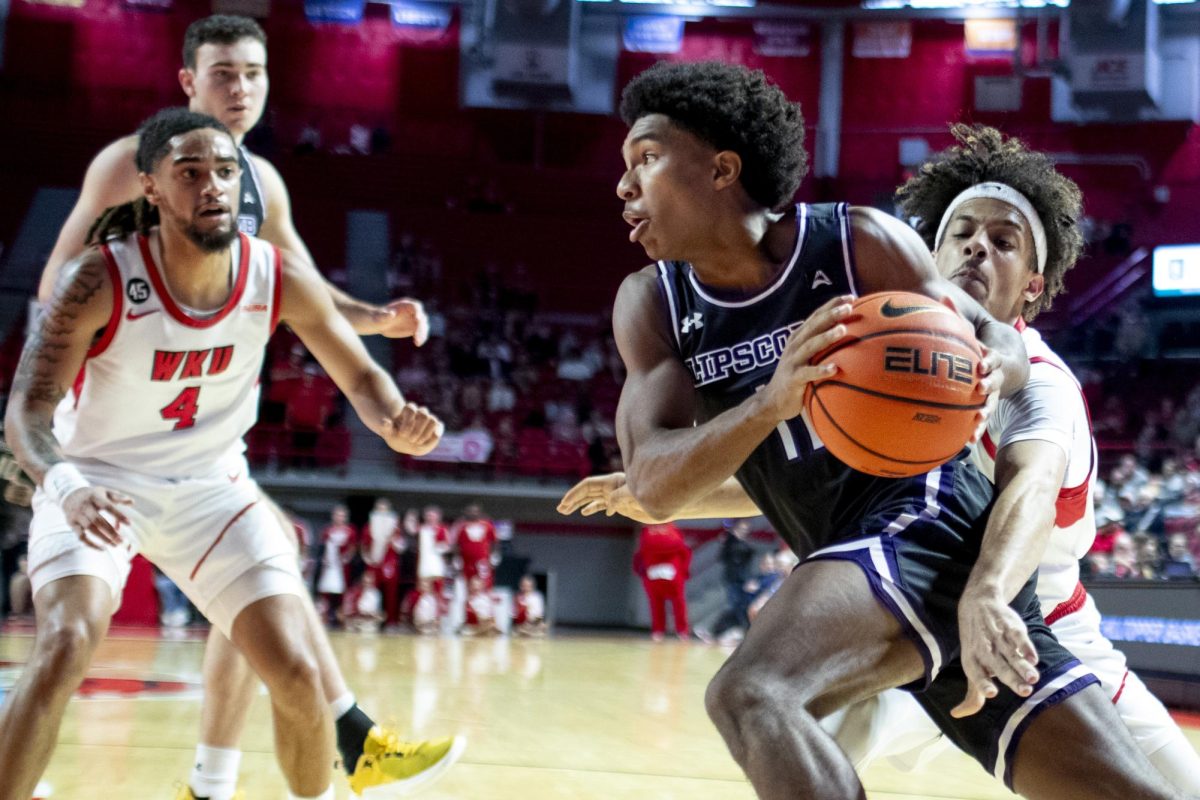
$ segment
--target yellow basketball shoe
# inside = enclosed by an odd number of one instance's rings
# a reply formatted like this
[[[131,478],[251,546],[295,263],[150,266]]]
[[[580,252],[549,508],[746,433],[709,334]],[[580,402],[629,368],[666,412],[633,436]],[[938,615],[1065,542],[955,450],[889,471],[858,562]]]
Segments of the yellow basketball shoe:
[[[364,744],[364,749],[349,780],[350,787],[356,795],[368,798],[400,797],[415,793],[436,781],[459,759],[466,747],[466,737],[458,736],[432,740],[410,742],[401,740],[393,731],[376,726],[371,729]]]
[[[197,800],[196,796],[188,785],[184,784],[177,786],[177,793],[174,800]],[[245,793],[239,789],[233,795],[232,800],[246,800]]]

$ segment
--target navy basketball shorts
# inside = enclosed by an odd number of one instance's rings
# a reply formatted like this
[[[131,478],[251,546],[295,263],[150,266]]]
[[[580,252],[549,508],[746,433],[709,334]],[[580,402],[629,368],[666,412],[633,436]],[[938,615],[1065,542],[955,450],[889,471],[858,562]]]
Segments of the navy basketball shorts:
[[[959,660],[957,604],[979,551],[992,499],[992,485],[973,467],[962,461],[953,461],[927,474],[923,480],[897,481],[897,491],[875,502],[857,530],[806,557],[805,561],[848,560],[861,566],[878,601],[894,616],[922,656],[925,666],[924,678],[902,688],[912,693],[946,736],[1011,788],[1012,761],[1021,736],[1038,714],[1099,680],[1057,641],[1042,618],[1032,576],[1011,605],[1025,621],[1032,642],[1038,652],[1040,678],[1031,696],[1024,699],[1000,684],[997,697],[988,700],[983,711],[963,719],[953,719],[949,713],[966,695],[967,681]]]

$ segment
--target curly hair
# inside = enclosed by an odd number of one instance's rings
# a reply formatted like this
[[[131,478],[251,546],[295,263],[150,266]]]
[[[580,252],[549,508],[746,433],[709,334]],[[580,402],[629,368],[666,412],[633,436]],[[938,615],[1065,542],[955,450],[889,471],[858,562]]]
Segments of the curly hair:
[[[1018,138],[1006,137],[994,128],[980,125],[954,124],[950,131],[958,143],[937,155],[896,191],[897,206],[905,218],[916,218],[916,228],[932,250],[937,246],[934,238],[945,210],[958,194],[973,185],[993,181],[1009,185],[1025,196],[1040,216],[1045,229],[1048,250],[1044,273],[1045,289],[1039,298],[1025,305],[1021,316],[1030,323],[1039,313],[1050,308],[1055,297],[1063,291],[1065,273],[1075,265],[1082,253],[1084,238],[1079,226],[1083,198],[1075,182],[1060,174],[1046,155],[1029,149]]]
[[[138,147],[134,159],[139,172],[152,173],[157,164],[171,149],[171,140],[176,136],[193,130],[211,128],[229,136],[228,128],[214,117],[181,107],[173,107],[159,111],[142,123],[138,130]],[[85,240],[86,244],[100,244],[110,238],[124,236],[135,231],[144,234],[160,221],[158,210],[142,196],[131,202],[106,208],[90,227]]]
[[[790,203],[806,172],[807,155],[803,145],[804,123],[799,105],[789,101],[780,88],[768,80],[762,71],[717,62],[679,63],[659,62],[634,78],[623,90],[619,113],[628,126],[647,114],[663,114],[678,125],[719,150],[729,150],[737,153],[742,159],[741,183],[751,198],[764,207],[777,210]]]
[[[189,69],[196,69],[196,55],[200,46],[209,43],[225,45],[232,45],[245,38],[254,39],[266,47],[267,37],[261,26],[252,18],[241,16],[216,14],[192,22],[186,30],[182,51],[183,64]]]

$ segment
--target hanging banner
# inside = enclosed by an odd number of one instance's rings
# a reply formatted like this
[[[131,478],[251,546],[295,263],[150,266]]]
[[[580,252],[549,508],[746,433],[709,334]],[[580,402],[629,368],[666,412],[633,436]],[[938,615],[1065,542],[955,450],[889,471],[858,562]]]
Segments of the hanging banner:
[[[1017,46],[1017,31],[1015,19],[966,19],[964,27],[964,41],[966,53],[970,56],[985,58],[1011,58]]]
[[[412,2],[393,2],[391,6],[391,18],[394,25],[401,27],[411,27],[435,30],[446,30],[451,23],[453,15],[453,7],[448,5],[437,5]]]
[[[366,0],[305,0],[304,5],[306,18],[311,22],[317,23],[324,22],[353,23],[361,22],[364,16]]]
[[[626,51],[635,52],[669,54],[678,53],[681,48],[685,21],[683,17],[669,16],[637,16],[626,19],[623,34],[623,44]]]
[[[760,20],[753,23],[755,39],[753,48],[755,53],[762,56],[785,57],[806,57],[812,53],[812,35],[811,26],[807,23],[800,22]]]
[[[890,21],[888,22],[854,22],[853,27],[853,35],[852,56],[856,58],[906,58],[911,54],[912,34],[912,24],[908,21]]]

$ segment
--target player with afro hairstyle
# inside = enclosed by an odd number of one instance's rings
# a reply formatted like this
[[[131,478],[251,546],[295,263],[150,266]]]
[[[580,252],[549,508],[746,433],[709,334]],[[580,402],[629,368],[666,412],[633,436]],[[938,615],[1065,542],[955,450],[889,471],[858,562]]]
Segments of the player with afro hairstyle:
[[[621,118],[629,125],[649,114],[661,114],[719,150],[729,150],[740,154],[743,163],[741,181],[749,196],[764,207],[779,210],[791,201],[806,173],[807,155],[803,145],[804,123],[799,105],[788,101],[784,94],[768,82],[762,71],[744,69],[731,71],[727,65],[714,62],[679,64],[660,62],[633,79],[624,91],[620,106]]]
[[[1043,293],[1025,306],[1022,315],[1027,323],[1051,307],[1054,298],[1063,291],[1065,273],[1075,265],[1082,252],[1084,241],[1079,225],[1082,209],[1082,196],[1075,182],[1060,174],[1045,154],[1028,149],[1020,139],[1004,136],[995,128],[979,125],[954,124],[950,129],[957,143],[926,164],[896,192],[897,204],[903,216],[916,220],[915,227],[932,251],[941,245],[935,238],[942,216],[956,196],[968,188],[986,182],[1000,183],[1013,188],[1027,199],[1040,217],[1045,231],[1047,254],[1043,275],[1045,283]]]

